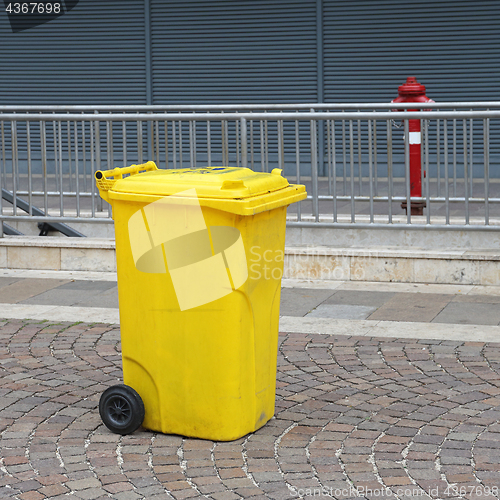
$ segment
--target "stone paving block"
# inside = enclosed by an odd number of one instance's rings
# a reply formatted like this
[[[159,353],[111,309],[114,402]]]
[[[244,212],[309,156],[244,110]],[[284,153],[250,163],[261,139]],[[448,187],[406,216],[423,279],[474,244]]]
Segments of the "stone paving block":
[[[116,287],[113,287],[106,290],[95,293],[91,295],[87,295],[83,300],[78,301],[75,305],[79,307],[90,307],[117,308],[119,307],[118,298],[118,291]]]
[[[80,498],[84,500],[95,500],[102,497],[108,497],[107,493],[108,492],[103,489],[99,488],[90,488],[86,489],[73,492],[73,496]]]
[[[20,278],[17,278],[0,276],[0,289],[13,283],[20,280]]]
[[[325,300],[324,304],[339,304],[350,305],[367,306],[376,308],[380,307],[396,294],[393,292],[365,291],[361,290],[337,290],[329,298]]]
[[[216,500],[236,500],[240,498],[241,498],[238,494],[228,491],[224,491],[226,492],[221,492],[212,494],[211,496]]]
[[[100,481],[93,477],[90,477],[82,479],[73,481],[67,481],[66,486],[72,490],[76,491],[94,487],[100,487],[101,485]]]
[[[398,293],[367,318],[373,320],[401,321],[410,322],[430,322],[438,315],[451,300],[453,296],[444,294],[430,294]]]
[[[322,303],[306,315],[306,317],[334,318],[341,319],[365,319],[377,309],[374,307],[358,305],[330,304]]]
[[[303,316],[305,315],[324,301],[333,294],[333,290],[312,289],[300,288],[302,289],[286,288],[282,288],[281,293],[281,302],[280,315],[285,316]]]
[[[76,280],[72,280],[58,287],[60,289],[87,291],[100,292],[115,288],[117,288],[117,281]]]
[[[44,495],[39,492],[35,491],[28,491],[30,492],[23,493],[17,496],[21,500],[40,500],[47,497],[44,496]]]
[[[80,301],[82,301],[87,296],[90,300],[95,293],[95,292],[85,290],[85,291],[70,289],[61,289],[61,287],[56,287],[56,288],[43,292],[35,296],[18,302],[22,304],[52,305],[70,306],[75,305]]]
[[[125,492],[121,492],[114,495],[115,500],[137,500],[141,498],[142,498],[141,495],[133,491],[129,491]]]
[[[478,303],[493,304],[500,304],[500,295],[496,294],[487,293],[489,289],[496,288],[494,287],[483,287],[485,294],[477,293],[472,293],[464,295],[456,295],[453,297],[452,302]]]
[[[35,296],[48,290],[50,290],[68,282],[68,280],[56,279],[32,278],[27,281],[24,279],[20,279],[4,287],[0,288],[0,303],[13,304]]]
[[[438,323],[475,324],[480,325],[496,325],[500,324],[500,310],[499,303],[488,303],[466,302],[463,301],[459,302],[450,302],[431,322]]]

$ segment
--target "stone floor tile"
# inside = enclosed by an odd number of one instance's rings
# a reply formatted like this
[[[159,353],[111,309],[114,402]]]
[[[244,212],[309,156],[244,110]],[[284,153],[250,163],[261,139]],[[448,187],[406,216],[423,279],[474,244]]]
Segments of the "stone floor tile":
[[[283,288],[281,292],[281,303],[280,314],[283,316],[304,316],[324,301],[333,294],[333,290],[319,289],[308,289],[302,288],[298,289],[292,288]]]
[[[335,304],[354,305],[374,307],[375,309],[380,307],[395,295],[395,292],[382,292],[374,291],[352,290],[340,290],[333,292],[335,293],[325,300],[324,304]]]
[[[106,281],[84,280],[72,280],[58,287],[58,289],[63,289],[72,290],[101,292],[118,287],[116,281]]]
[[[332,318],[345,319],[358,319],[360,320],[365,319],[376,310],[376,307],[358,305],[336,304],[332,304],[322,303],[306,315],[306,317]]]
[[[91,299],[96,292],[89,290],[84,290],[64,289],[61,287],[57,287],[41,293],[37,295],[18,302],[18,303],[23,304],[50,305],[70,306],[75,305],[86,298]]]
[[[500,324],[500,310],[499,303],[455,302],[451,302],[431,321],[434,323],[448,323],[465,324],[488,325],[496,325]]]
[[[6,286],[0,288],[0,303],[13,304],[37,295],[51,289],[55,288],[68,282],[68,280],[56,279],[33,278],[26,281],[22,279],[16,281]]]
[[[8,277],[0,276],[0,289],[9,285],[15,282],[20,280],[20,278]]]
[[[75,305],[79,307],[88,307],[111,308],[118,308],[118,291],[116,287],[114,287],[106,290],[84,296],[86,297],[79,301]]]
[[[401,321],[410,322],[430,322],[438,315],[451,300],[453,296],[445,294],[426,294],[404,293],[397,293],[383,305],[367,318],[371,320]]]

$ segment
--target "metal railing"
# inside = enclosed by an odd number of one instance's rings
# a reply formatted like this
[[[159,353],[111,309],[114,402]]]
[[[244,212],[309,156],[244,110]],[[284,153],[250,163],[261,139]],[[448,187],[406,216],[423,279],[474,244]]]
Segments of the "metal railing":
[[[441,229],[446,228],[463,229],[500,230],[500,102],[469,103],[236,105],[202,106],[0,106],[0,188],[9,194],[0,198],[0,221],[13,220],[68,223],[75,222],[111,222],[111,209],[99,196],[93,177],[95,171],[154,160],[160,168],[181,168],[222,165],[246,166],[262,172],[281,167],[289,181],[307,184],[308,199],[289,208],[289,224],[304,227],[344,227]],[[409,119],[420,119],[422,131],[421,161],[422,167],[422,197],[410,197]],[[424,216],[415,216],[401,208],[402,202],[410,206],[412,202],[425,202]]]

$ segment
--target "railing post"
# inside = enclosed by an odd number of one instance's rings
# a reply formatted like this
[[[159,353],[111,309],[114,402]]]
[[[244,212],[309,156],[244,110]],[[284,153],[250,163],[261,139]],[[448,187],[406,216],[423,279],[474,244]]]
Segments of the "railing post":
[[[17,177],[17,160],[18,156],[17,133],[17,121],[13,120],[11,123],[11,134],[12,156],[12,174],[13,196],[13,216],[17,215],[17,192],[18,188]]]
[[[96,170],[101,170],[101,159],[100,136],[100,123],[97,119],[95,122],[94,139],[95,137],[95,150],[96,166]],[[98,210],[102,212],[102,198],[98,195]],[[98,110],[94,112],[98,115]],[[95,184],[95,182],[92,183]]]
[[[188,122],[189,128],[189,146],[190,162],[190,166],[191,168],[196,167],[196,157],[195,144],[195,140],[194,121],[189,120],[191,121]]]
[[[312,193],[312,214],[315,218],[315,222],[319,222],[319,210],[318,187],[318,158],[317,123],[315,119],[310,119],[310,136],[311,158],[311,171]]]
[[[147,161],[154,161],[154,134],[152,117],[147,123],[146,133],[147,135]]]
[[[212,162],[211,141],[211,121],[207,119],[207,166],[210,167],[212,166]]]
[[[410,141],[409,120],[404,119],[404,147],[405,169],[405,177],[406,199],[406,203],[407,223],[410,224],[411,222],[412,209],[411,208],[411,175],[412,173],[410,167]]]
[[[368,164],[369,170],[369,194],[370,202],[369,200],[370,210],[370,223],[374,223],[374,201],[373,196],[374,198],[373,183],[373,174],[372,151],[372,131],[371,120],[368,120],[368,140],[369,166]]]
[[[0,168],[0,238],[4,237],[3,230],[3,198],[2,194],[3,184],[3,170],[5,163],[5,159],[2,161],[2,168]],[[0,146],[2,146],[4,142],[3,125],[3,120],[0,123]],[[2,154],[4,158],[5,158],[5,151],[4,147],[2,147]]]
[[[43,180],[44,202],[44,208],[46,215],[48,212],[48,180],[47,163],[46,140],[46,122],[41,120],[40,125],[40,136],[42,155],[42,170]],[[68,152],[70,151],[71,147],[69,128],[68,129]],[[70,153],[68,153],[68,157],[70,158]]]
[[[247,122],[246,118],[240,118],[241,140],[241,166],[246,168],[248,165],[248,155],[247,132]]]
[[[138,120],[137,123],[137,139],[138,159],[138,163],[141,164],[143,163],[143,136],[142,121]]]
[[[393,183],[393,172],[392,153],[393,149],[392,134],[392,125],[391,120],[387,120],[386,124],[387,142],[387,166],[388,188],[388,223],[392,225],[392,205]]]
[[[285,170],[284,169],[284,124],[283,120],[279,120],[277,121],[278,143],[278,168]]]
[[[484,168],[484,201],[485,221],[485,225],[488,226],[490,222],[489,219],[489,167],[490,169],[489,160],[489,119],[485,118],[487,119],[483,119],[483,150],[484,158],[483,156]]]

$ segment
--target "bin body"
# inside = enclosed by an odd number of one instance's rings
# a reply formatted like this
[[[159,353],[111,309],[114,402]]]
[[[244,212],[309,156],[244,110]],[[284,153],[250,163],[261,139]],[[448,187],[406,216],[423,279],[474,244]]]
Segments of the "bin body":
[[[108,191],[115,222],[116,248],[124,383],[135,389],[143,399],[145,410],[144,427],[155,431],[214,440],[233,440],[257,430],[274,415],[280,296],[285,237],[286,205],[276,202],[282,189],[276,189],[269,209],[259,211],[238,206],[241,184],[234,176],[250,177],[257,175],[247,169],[220,169],[203,169],[205,178],[193,170],[149,172],[119,181],[120,192]],[[207,175],[215,179],[214,196],[219,196],[225,175],[231,178],[222,197],[192,196],[192,186],[176,182],[176,178],[194,177],[196,182],[203,182]],[[162,176],[162,172],[168,172],[173,185],[162,198],[142,193],[141,176]],[[306,193],[302,186],[288,186],[284,203],[290,202],[290,188],[295,199],[303,199]],[[277,180],[266,174],[269,182]],[[178,198],[175,191],[185,193]]]

